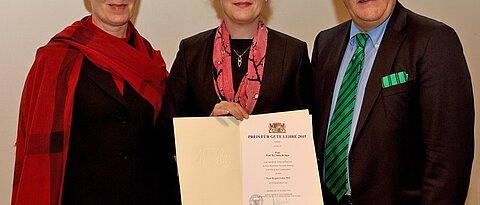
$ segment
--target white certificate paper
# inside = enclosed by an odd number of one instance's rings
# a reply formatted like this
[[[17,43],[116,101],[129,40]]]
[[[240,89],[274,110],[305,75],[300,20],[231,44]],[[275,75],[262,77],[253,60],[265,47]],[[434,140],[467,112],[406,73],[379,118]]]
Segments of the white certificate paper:
[[[174,118],[177,159],[183,205],[282,205],[323,205],[312,135],[311,117],[306,110],[296,111],[256,115],[251,115],[249,119],[240,122],[231,117]]]

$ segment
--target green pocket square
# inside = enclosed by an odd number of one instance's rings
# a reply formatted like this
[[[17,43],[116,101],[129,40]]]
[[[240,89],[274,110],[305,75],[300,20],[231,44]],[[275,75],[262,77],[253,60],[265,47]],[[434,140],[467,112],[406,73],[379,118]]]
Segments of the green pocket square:
[[[382,86],[383,88],[387,88],[393,86],[404,83],[408,81],[408,73],[404,72],[406,71],[402,71],[397,73],[391,74],[387,76],[382,77]]]

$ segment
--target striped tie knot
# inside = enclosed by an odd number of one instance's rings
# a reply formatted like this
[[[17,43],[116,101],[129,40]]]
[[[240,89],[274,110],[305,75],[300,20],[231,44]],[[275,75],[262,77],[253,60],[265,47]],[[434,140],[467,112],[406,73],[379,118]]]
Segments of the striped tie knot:
[[[369,35],[366,33],[358,33],[357,35],[356,33],[357,47],[363,48],[362,49],[362,50],[365,49],[367,38],[368,40]]]

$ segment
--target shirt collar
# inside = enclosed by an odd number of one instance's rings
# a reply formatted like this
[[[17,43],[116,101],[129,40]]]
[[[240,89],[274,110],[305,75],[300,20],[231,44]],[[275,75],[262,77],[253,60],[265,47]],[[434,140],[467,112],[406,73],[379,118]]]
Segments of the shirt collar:
[[[381,24],[375,28],[367,32],[369,36],[369,40],[367,40],[367,45],[370,41],[377,50],[379,47],[387,26],[390,19],[390,17],[389,17]],[[356,45],[356,38],[353,38],[359,33],[363,33],[357,26],[353,21],[351,21],[350,40],[350,45],[352,46]]]

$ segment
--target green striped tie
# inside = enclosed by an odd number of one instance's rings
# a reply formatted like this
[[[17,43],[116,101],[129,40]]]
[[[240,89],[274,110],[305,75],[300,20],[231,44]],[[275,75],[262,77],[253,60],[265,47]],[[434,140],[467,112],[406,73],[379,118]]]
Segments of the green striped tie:
[[[344,196],[348,189],[347,186],[347,161],[349,138],[351,130],[352,120],[359,79],[364,60],[364,53],[366,42],[369,36],[365,33],[360,33],[356,35],[357,47],[347,67],[347,69],[341,84],[332,118],[330,123],[326,141],[325,158],[325,177],[326,185],[334,196],[339,200]]]

